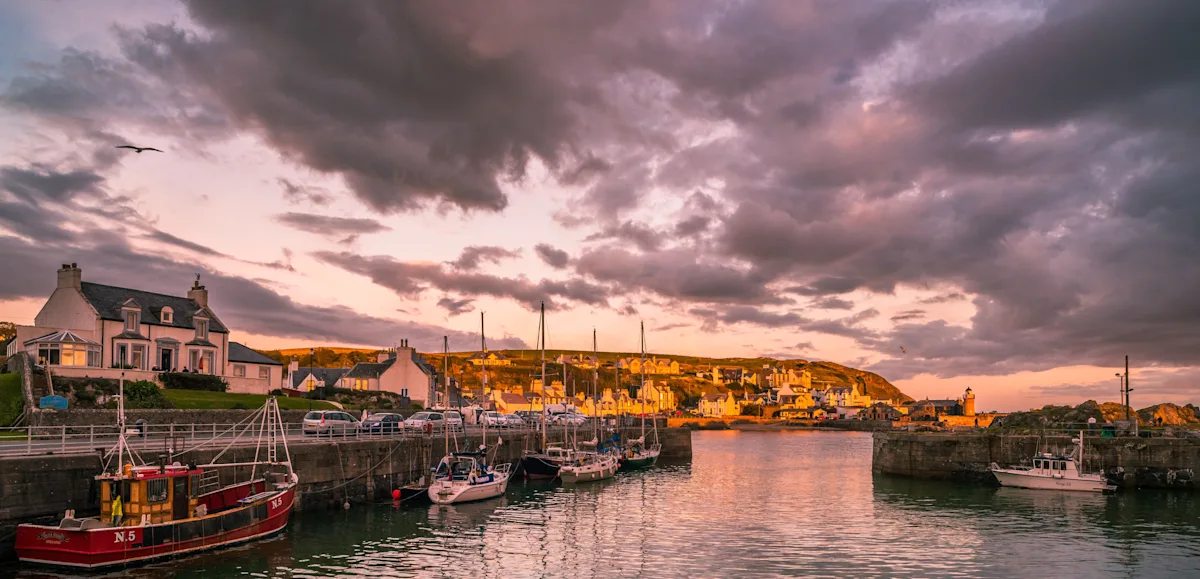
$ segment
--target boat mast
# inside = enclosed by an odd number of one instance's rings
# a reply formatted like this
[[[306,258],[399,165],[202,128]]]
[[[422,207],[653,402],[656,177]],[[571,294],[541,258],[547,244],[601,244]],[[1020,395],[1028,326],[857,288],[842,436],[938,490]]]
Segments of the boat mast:
[[[542,302],[539,324],[539,338],[541,349],[541,385],[543,390],[542,395],[543,404],[541,425],[542,433],[542,449],[544,453],[547,446],[547,391],[546,379],[545,342],[545,309],[544,302]]]
[[[597,349],[596,330],[594,327],[593,332],[593,361],[592,359],[593,370],[592,393],[590,394],[593,404],[593,424],[594,438],[599,444],[599,430],[598,426],[599,422],[598,395],[598,360]]]
[[[484,329],[484,316],[485,312],[481,311],[481,388],[486,390],[486,363],[487,359],[486,350],[486,343]],[[483,425],[481,446],[486,448],[487,434],[487,422],[486,418]]]
[[[641,356],[640,360],[641,378],[641,383],[639,391],[639,398],[641,402],[641,431],[642,443],[645,444],[645,359],[646,349],[644,325],[644,320],[641,323]]]

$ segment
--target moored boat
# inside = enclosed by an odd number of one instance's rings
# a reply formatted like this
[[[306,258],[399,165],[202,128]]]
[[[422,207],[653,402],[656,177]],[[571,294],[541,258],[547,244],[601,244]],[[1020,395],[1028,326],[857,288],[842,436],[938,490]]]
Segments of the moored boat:
[[[21,562],[80,569],[94,569],[143,563],[237,544],[269,536],[287,527],[299,480],[292,469],[277,405],[272,397],[249,423],[258,426],[259,441],[267,446],[267,460],[235,464],[183,465],[178,462],[157,465],[137,464],[141,460],[126,441],[122,395],[119,399],[119,440],[107,456],[112,467],[95,477],[100,494],[101,516],[77,518],[71,509],[57,525],[22,524],[17,529],[15,549]],[[230,466],[252,467],[249,479],[220,487],[217,469]],[[281,444],[284,450],[280,461],[274,445]]]
[[[645,396],[645,363],[646,347],[644,322],[641,327],[641,349],[642,367],[641,388],[638,395],[642,405],[641,420],[641,434],[639,438],[627,441],[620,454],[620,468],[624,470],[634,470],[654,466],[661,452],[661,443],[646,445],[646,419]],[[657,441],[657,419],[652,427]]]
[[[1076,452],[1079,458],[1078,462],[1074,454],[1065,456],[1044,453],[1034,457],[1031,466],[1019,466],[1008,468],[1001,468],[993,462],[990,469],[1002,486],[1033,489],[1090,492],[1108,492],[1116,489],[1102,473],[1082,473],[1083,439],[1083,431],[1079,437],[1071,441],[1078,444]]]
[[[489,499],[505,494],[511,474],[511,464],[507,463],[493,466],[487,464],[484,450],[472,453],[453,453],[443,458],[435,470],[433,483],[428,490],[428,495],[431,501],[437,504],[456,504]]]

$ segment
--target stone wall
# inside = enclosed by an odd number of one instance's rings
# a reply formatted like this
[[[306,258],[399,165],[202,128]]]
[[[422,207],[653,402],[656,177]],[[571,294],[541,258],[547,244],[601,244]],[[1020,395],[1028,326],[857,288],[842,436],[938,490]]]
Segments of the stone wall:
[[[75,508],[82,512],[97,510],[98,488],[93,478],[101,469],[99,454],[88,455],[12,457],[0,459],[0,561],[11,558],[15,529],[20,522],[58,520],[67,508]]]
[[[1034,454],[1042,452],[1069,452],[1072,448],[1069,436],[1005,435],[945,433],[876,432],[873,436],[872,468],[876,472],[919,478],[974,481],[997,484],[988,467],[993,462],[1003,466],[1029,464]],[[1086,437],[1084,467],[1086,471],[1103,470],[1112,482],[1126,488],[1167,488],[1200,489],[1196,474],[1200,472],[1200,440],[1189,438],[1112,438]]]

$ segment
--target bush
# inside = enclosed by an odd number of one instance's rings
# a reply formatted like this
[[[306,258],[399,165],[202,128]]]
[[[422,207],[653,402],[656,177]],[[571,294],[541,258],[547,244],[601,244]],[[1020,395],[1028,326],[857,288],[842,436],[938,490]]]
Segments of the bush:
[[[276,389],[270,390],[269,394],[272,396],[285,396],[285,395],[282,389]]]
[[[175,389],[194,390],[220,392],[227,392],[228,384],[218,376],[202,374],[182,373],[163,373],[158,376],[166,389]]]
[[[173,403],[163,395],[156,383],[149,381],[133,381],[124,385],[125,404],[129,408],[174,408]]]

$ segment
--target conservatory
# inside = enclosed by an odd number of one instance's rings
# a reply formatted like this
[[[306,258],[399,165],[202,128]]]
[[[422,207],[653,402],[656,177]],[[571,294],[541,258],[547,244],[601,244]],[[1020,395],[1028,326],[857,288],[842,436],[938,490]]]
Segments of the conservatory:
[[[102,362],[101,345],[81,337],[68,330],[62,330],[24,342],[25,349],[42,365],[86,367],[101,367]]]

